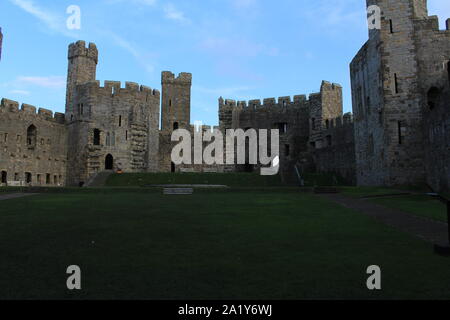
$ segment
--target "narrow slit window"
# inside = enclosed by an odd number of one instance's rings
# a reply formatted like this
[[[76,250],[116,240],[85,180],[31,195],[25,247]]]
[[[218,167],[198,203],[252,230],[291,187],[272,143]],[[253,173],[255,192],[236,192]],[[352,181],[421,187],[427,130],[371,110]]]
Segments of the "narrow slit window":
[[[399,88],[398,77],[396,73],[394,75],[394,81],[395,93],[398,94],[399,92]]]
[[[122,116],[119,116],[119,127],[123,126],[122,125]]]
[[[390,33],[393,34],[394,32],[393,26],[393,22],[391,18],[389,21]]]

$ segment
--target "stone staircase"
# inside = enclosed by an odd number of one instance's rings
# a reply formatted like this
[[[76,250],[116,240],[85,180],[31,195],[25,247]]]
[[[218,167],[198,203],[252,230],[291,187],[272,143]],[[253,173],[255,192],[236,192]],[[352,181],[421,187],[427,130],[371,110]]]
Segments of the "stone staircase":
[[[107,170],[99,172],[97,174],[93,175],[85,185],[85,187],[100,187],[105,186],[105,184],[109,176],[114,173],[113,170]]]

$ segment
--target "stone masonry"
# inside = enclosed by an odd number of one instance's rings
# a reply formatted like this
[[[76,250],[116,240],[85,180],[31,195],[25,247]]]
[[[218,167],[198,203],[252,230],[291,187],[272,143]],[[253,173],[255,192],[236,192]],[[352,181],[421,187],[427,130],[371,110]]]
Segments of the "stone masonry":
[[[450,30],[439,31],[437,17],[428,17],[426,0],[399,0],[394,2],[386,0],[368,0],[367,5],[378,5],[382,11],[382,30],[370,30],[369,39],[353,60],[350,67],[351,71],[356,153],[357,181],[358,185],[414,185],[427,183],[437,190],[448,190],[449,172],[449,132],[448,127],[449,101],[448,63],[450,59]]]

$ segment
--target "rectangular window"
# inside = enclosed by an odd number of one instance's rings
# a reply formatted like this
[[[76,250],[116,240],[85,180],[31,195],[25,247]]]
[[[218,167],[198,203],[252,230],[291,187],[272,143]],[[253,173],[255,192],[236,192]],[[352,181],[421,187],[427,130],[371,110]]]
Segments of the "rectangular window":
[[[287,133],[287,125],[288,127],[287,123],[278,123],[277,126],[280,134],[284,134]]]
[[[50,184],[51,182],[51,175],[50,174],[46,174],[46,184]]]
[[[290,145],[285,145],[285,156],[288,157],[290,156]]]
[[[9,133],[5,133],[4,136],[4,142],[6,143],[7,142],[8,134]]]
[[[403,144],[405,138],[406,128],[404,122],[400,121],[398,121],[398,142],[399,144]]]

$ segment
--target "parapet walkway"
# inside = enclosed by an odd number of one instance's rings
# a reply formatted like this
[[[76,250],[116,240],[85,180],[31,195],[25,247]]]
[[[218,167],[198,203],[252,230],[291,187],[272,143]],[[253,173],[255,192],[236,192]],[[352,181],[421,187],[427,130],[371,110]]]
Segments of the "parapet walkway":
[[[448,227],[446,223],[416,216],[402,211],[389,208],[371,202],[364,199],[360,199],[347,196],[340,194],[324,194],[320,196],[346,207],[368,215],[388,225],[405,232],[409,233],[426,241],[436,244],[448,244]]]

